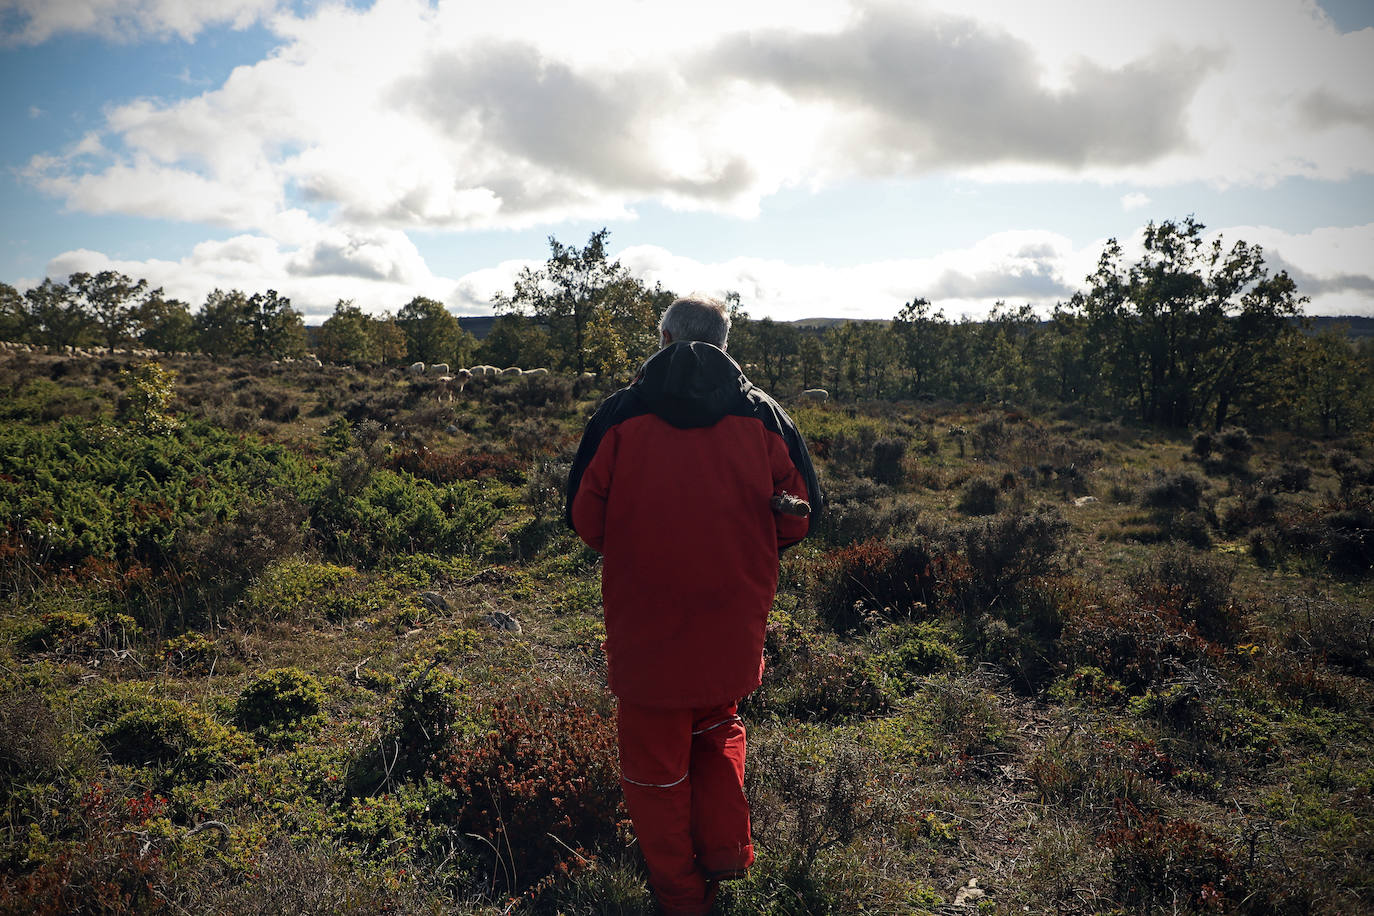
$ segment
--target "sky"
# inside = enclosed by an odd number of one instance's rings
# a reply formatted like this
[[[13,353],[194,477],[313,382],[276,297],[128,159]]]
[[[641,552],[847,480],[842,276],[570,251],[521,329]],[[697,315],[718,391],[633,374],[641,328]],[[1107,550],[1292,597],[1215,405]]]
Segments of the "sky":
[[[578,247],[604,226],[610,253],[641,280],[682,293],[737,294],[752,317],[890,318],[909,300],[924,296],[949,317],[981,317],[998,301],[1047,313],[1083,288],[1109,238],[1136,254],[1145,225],[1193,216],[1223,241],[1260,244],[1270,267],[1293,276],[1311,314],[1374,315],[1374,0],[876,0],[508,1],[442,0],[0,0],[0,280],[21,290],[80,271],[118,270],[199,307],[211,289],[277,290],[316,324],[343,298],[379,315],[424,294],[462,315],[485,315],[523,267],[543,265],[551,238]]]

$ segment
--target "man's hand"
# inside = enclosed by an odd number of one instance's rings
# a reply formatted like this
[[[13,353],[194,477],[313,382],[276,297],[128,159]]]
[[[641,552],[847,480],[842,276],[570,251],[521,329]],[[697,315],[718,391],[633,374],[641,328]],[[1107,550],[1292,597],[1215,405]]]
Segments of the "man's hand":
[[[770,503],[773,511],[779,514],[800,517],[809,517],[811,510],[810,504],[805,500],[783,491],[772,496]]]

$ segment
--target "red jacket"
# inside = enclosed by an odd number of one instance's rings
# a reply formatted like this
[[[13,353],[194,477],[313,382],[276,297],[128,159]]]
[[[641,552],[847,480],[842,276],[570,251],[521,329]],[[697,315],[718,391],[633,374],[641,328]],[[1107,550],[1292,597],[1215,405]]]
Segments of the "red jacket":
[[[566,519],[586,543],[603,554],[602,588],[610,687],[622,699],[645,706],[698,707],[737,701],[758,687],[761,681],[765,627],[777,585],[779,551],[804,537],[821,508],[821,493],[803,439],[781,406],[746,379],[737,364],[722,349],[700,342],[681,342],[664,348],[646,363],[634,383],[605,400],[587,425],[569,480]],[[810,501],[811,519],[774,513],[769,499],[782,490]]]

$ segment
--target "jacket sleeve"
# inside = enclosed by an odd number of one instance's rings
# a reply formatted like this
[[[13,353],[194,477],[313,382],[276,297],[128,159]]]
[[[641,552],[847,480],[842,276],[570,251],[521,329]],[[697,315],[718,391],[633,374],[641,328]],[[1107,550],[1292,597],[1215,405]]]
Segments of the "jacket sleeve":
[[[811,494],[803,475],[793,463],[785,444],[780,437],[770,437],[772,444],[770,448],[770,460],[774,495],[784,492],[810,501]],[[810,530],[811,518],[774,512],[778,548],[780,552],[804,538]]]
[[[590,546],[599,551],[604,541],[605,506],[608,494],[615,450],[613,442],[607,443],[608,434],[612,429],[617,396],[613,395],[600,406],[588,423],[569,474],[565,505],[565,523],[571,528]],[[603,445],[609,446],[603,455]]]
[[[812,509],[808,518],[794,520],[803,523],[798,534],[796,525],[787,529],[785,537],[781,522],[779,529],[779,546],[780,550],[792,545],[814,530],[824,510],[824,497],[803,436],[781,406],[777,407],[781,437],[786,446],[786,457],[793,477],[789,478],[790,486],[784,487],[789,492],[807,499]],[[779,488],[779,472],[775,469],[775,493]]]

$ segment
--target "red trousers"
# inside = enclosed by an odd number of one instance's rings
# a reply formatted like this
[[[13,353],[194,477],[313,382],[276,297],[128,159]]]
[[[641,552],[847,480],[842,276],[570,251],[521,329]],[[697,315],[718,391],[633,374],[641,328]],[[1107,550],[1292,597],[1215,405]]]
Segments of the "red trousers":
[[[664,911],[673,916],[700,916],[710,910],[716,877],[740,873],[753,862],[749,809],[743,788],[746,735],[735,704],[697,709],[669,709],[645,707],[621,701],[617,718],[621,779],[627,807],[650,874],[650,883]]]

